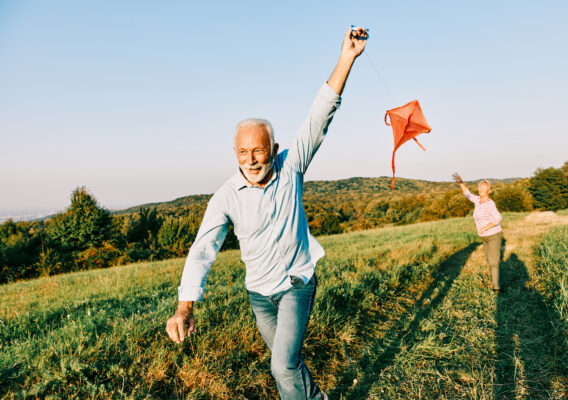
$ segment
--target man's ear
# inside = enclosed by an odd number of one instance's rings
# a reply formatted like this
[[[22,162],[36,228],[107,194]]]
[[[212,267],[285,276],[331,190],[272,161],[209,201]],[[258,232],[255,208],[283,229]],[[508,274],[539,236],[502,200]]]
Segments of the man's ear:
[[[273,147],[273,157],[276,157],[278,153],[279,145],[278,143],[275,143]]]

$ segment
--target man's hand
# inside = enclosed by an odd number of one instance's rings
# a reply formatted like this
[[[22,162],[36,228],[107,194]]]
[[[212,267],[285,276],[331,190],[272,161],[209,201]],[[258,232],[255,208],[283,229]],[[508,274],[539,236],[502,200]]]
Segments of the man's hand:
[[[195,321],[193,315],[193,301],[180,301],[176,313],[167,321],[166,330],[171,340],[177,343],[182,343],[186,336],[196,332]]]
[[[367,34],[366,30],[361,27],[355,28],[349,28],[345,36],[342,46],[341,52],[342,56],[352,57],[354,59],[360,55],[363,51],[365,47],[367,40]]]

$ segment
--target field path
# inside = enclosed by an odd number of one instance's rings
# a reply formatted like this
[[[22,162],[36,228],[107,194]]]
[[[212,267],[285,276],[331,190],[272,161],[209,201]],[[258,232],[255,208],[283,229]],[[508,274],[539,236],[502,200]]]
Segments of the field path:
[[[568,223],[568,216],[560,216],[551,212],[533,213],[521,220],[513,222],[507,230],[505,252],[501,269],[505,286],[508,290],[497,298],[495,314],[496,321],[495,375],[494,398],[534,399],[567,398],[568,394],[568,370],[557,363],[559,359],[568,357],[566,342],[554,335],[555,327],[560,323],[549,310],[545,300],[538,288],[539,284],[535,275],[536,259],[534,246],[540,242],[540,238],[553,226]]]
[[[533,276],[536,259],[535,247],[552,226],[568,224],[568,217],[550,213],[531,213],[525,217],[509,221],[504,225],[505,243],[501,272],[506,292],[498,295],[493,293],[487,265],[481,244],[477,241],[453,253],[433,269],[429,278],[408,286],[398,296],[390,298],[383,306],[384,311],[368,331],[373,331],[374,335],[353,369],[340,378],[334,395],[343,399],[395,399],[415,398],[434,399],[567,399],[568,378],[566,341],[554,335],[554,327],[559,323],[550,312]]]

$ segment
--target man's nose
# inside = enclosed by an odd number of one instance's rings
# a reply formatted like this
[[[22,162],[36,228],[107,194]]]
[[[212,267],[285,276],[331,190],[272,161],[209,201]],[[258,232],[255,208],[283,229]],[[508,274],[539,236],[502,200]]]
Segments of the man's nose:
[[[247,153],[247,157],[246,160],[249,165],[253,165],[255,162],[254,155],[252,151]]]

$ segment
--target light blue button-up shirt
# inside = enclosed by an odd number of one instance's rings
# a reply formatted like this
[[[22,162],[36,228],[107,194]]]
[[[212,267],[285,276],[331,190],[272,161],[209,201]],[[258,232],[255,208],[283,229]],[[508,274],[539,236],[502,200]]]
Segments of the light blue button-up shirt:
[[[241,248],[241,257],[246,267],[245,287],[249,290],[265,295],[275,294],[292,287],[289,276],[299,276],[307,283],[314,273],[316,262],[325,254],[322,247],[309,232],[306,216],[302,205],[304,173],[322,142],[335,112],[339,106],[342,98],[325,83],[318,93],[310,109],[308,117],[301,126],[296,139],[291,148],[278,154],[274,161],[272,178],[264,188],[250,185],[239,171],[217,190],[209,202],[196,238],[189,251],[178,292],[179,301],[194,301],[202,299],[208,274],[228,231],[228,225],[231,220]]]

